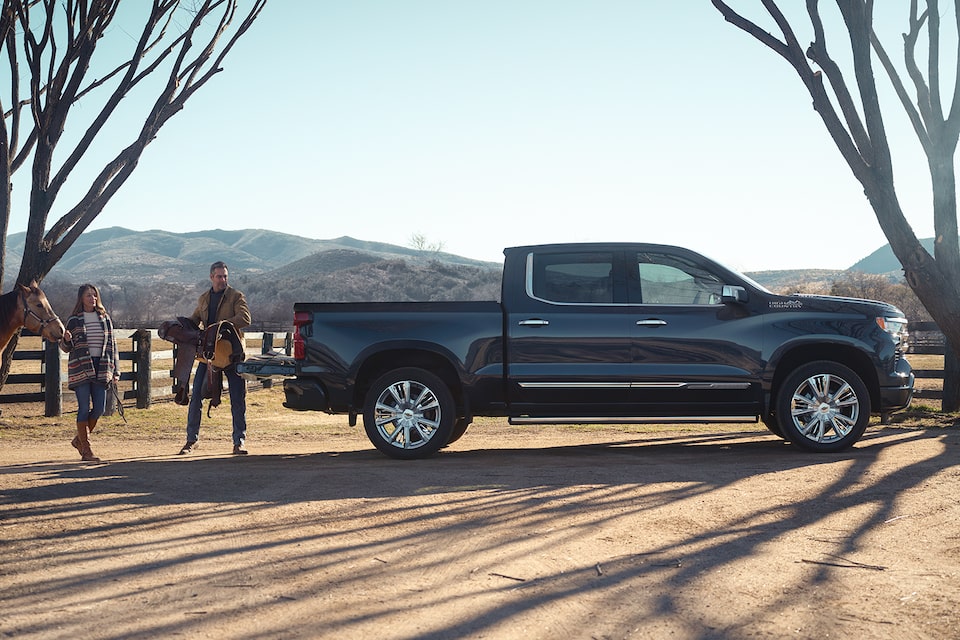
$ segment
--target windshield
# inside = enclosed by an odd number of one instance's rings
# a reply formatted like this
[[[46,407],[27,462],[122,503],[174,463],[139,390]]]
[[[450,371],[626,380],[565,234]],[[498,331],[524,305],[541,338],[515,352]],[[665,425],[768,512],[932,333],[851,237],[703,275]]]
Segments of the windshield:
[[[715,263],[732,272],[744,280],[748,284],[765,293],[772,295],[776,295],[764,286],[741,272],[711,258]]]

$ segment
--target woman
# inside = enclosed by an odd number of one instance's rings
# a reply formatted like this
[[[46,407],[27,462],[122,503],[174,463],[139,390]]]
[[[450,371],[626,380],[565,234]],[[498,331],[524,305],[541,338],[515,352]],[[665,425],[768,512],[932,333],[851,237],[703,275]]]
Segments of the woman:
[[[119,381],[119,355],[116,345],[112,322],[102,304],[98,288],[92,284],[84,284],[79,287],[76,305],[66,324],[66,330],[60,344],[62,350],[68,353],[68,387],[75,392],[78,404],[77,423],[77,435],[71,443],[79,452],[83,461],[100,461],[91,450],[88,434],[93,432],[98,420],[104,413],[108,386]]]

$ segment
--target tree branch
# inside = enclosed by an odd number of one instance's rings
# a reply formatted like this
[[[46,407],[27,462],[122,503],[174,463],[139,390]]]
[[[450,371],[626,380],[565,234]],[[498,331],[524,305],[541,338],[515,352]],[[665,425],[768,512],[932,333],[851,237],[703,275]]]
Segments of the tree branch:
[[[914,106],[892,62],[875,33],[871,33],[871,43],[898,97],[902,106],[926,154],[929,153],[931,141],[920,114]]]
[[[838,0],[837,4],[850,34],[851,51],[853,58],[854,76],[858,85],[863,116],[867,133],[872,143],[873,152],[868,163],[874,171],[879,171],[892,182],[892,160],[887,140],[871,62],[872,2],[865,3],[861,0]]]
[[[763,5],[784,34],[785,41],[778,40],[755,24],[736,13],[722,0],[711,0],[727,21],[743,30],[782,56],[794,69],[806,87],[813,100],[813,105],[824,123],[830,136],[840,150],[857,179],[862,182],[870,179],[868,164],[861,155],[861,151],[837,114],[822,81],[821,74],[812,70],[804,53],[783,14],[772,0],[763,0]],[[816,15],[816,0],[809,0],[813,5],[814,15]]]
[[[925,80],[916,62],[916,44],[923,25],[927,19],[927,12],[925,11],[918,17],[916,0],[911,0],[911,11],[909,20],[910,30],[903,35],[904,43],[904,61],[907,72],[914,86],[917,96],[917,105],[921,117],[929,129],[929,125],[932,120],[930,93]]]
[[[960,63],[957,63],[955,68],[953,97],[946,123],[946,127],[952,137],[960,135]],[[956,33],[960,34],[960,8],[954,11]],[[960,61],[960,37],[958,37],[955,55],[955,59]]]
[[[229,28],[236,12],[236,2],[221,0],[213,0],[196,7],[189,26],[141,70],[136,62],[143,59],[148,51],[160,42],[170,22],[170,14],[165,14],[176,2],[157,3],[154,7],[162,13],[153,13],[141,35],[132,60],[124,64],[123,76],[104,107],[89,128],[78,146],[64,164],[53,183],[57,188],[64,183],[90,143],[100,131],[121,98],[156,69],[175,52],[176,56],[163,88],[155,101],[136,140],[104,167],[82,199],[54,224],[44,238],[44,244],[49,247],[51,264],[55,264],[100,213],[105,205],[132,173],[146,147],[154,140],[162,126],[185,106],[186,101],[214,75],[221,70],[220,64],[241,36],[249,29],[266,4],[266,0],[257,0],[231,38],[221,50],[213,65],[208,64],[220,39]],[[212,12],[223,7],[223,13],[201,51],[191,60],[188,55],[193,46],[193,38]],[[159,22],[164,22],[160,35],[153,37]],[[111,73],[119,76],[119,67]],[[84,90],[92,90],[96,82]]]
[[[871,164],[874,152],[872,144],[839,67],[828,53],[827,49],[825,32],[817,1],[807,0],[807,10],[814,29],[815,38],[807,50],[807,57],[821,67],[826,75],[836,98],[848,131],[859,154],[867,164]]]
[[[932,117],[938,122],[943,122],[943,114],[942,110],[939,71],[940,23],[938,0],[927,0],[927,11],[925,11],[928,21],[928,47],[927,68],[930,91],[930,106]]]

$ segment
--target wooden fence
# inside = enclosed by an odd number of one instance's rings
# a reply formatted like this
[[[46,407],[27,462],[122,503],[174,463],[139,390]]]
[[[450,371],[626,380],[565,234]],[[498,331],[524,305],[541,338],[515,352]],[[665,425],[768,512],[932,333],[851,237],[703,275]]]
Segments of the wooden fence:
[[[945,355],[945,337],[934,322],[916,322],[909,325],[909,354],[940,355]],[[933,379],[941,381],[937,388],[916,387],[914,391],[914,399],[942,401],[943,395],[942,391],[943,369],[930,369],[916,368],[912,371],[917,379]]]
[[[161,340],[166,349],[153,351],[154,340],[160,340],[155,329],[121,330],[117,329],[115,333],[118,342],[131,339],[133,348],[129,350],[120,349],[119,357],[122,364],[125,360],[131,363],[130,370],[121,365],[121,375],[122,401],[133,400],[137,408],[149,408],[154,400],[173,396],[173,368],[157,367],[153,364],[158,361],[172,362],[176,354],[175,345]],[[37,392],[5,393],[0,394],[0,404],[44,402],[45,408],[44,415],[48,417],[61,416],[63,409],[63,386],[65,381],[67,355],[60,350],[57,344],[44,341],[42,350],[19,350],[14,353],[14,360],[41,360],[40,373],[12,373],[8,376],[5,387],[16,385],[39,385],[41,389]],[[261,341],[260,349],[247,349],[247,355],[273,352],[276,339],[282,341],[277,348],[290,355],[292,348],[292,336],[291,332],[278,336],[273,332],[245,333],[247,342]],[[108,394],[108,414],[112,413],[114,401],[112,394]],[[269,386],[270,380],[263,382],[264,386]]]

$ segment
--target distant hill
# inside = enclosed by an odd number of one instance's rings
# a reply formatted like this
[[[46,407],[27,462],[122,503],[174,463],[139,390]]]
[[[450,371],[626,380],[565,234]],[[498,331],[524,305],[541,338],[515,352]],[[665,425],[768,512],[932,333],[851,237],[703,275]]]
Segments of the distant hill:
[[[849,271],[855,271],[870,274],[886,275],[893,281],[901,281],[903,276],[902,267],[893,253],[892,248],[887,244],[858,261],[846,270],[792,270],[752,272],[747,274],[756,281],[774,291],[785,293],[787,289],[799,286],[804,289],[816,289],[818,285],[825,284],[829,289],[829,284],[836,280],[842,274]],[[934,237],[919,240],[923,247],[932,254],[934,250]]]
[[[214,230],[181,234],[159,230],[139,232],[117,227],[84,233],[45,279],[43,287],[55,309],[70,310],[75,302],[78,283],[91,282],[100,287],[104,302],[117,322],[126,326],[157,326],[157,321],[191,313],[201,291],[209,286],[208,275],[211,262],[222,259],[229,265],[231,283],[246,293],[255,322],[290,322],[293,303],[298,300],[332,301],[457,300],[498,299],[501,265],[437,251],[426,251],[345,237],[329,240],[318,240],[264,230]],[[14,277],[22,256],[24,233],[9,235],[6,275],[7,286]]]
[[[885,274],[895,272],[899,275],[902,273],[902,268],[899,262],[894,255],[891,246],[887,244],[875,251],[852,266],[849,270],[859,271],[865,273]],[[923,247],[932,255],[934,251],[935,238],[920,239],[920,241]]]
[[[812,269],[808,270],[779,270],[752,272],[745,274],[769,290],[779,293],[811,292],[829,290],[832,283],[840,277],[844,272],[843,270],[825,270]]]
[[[323,240],[258,229],[228,231],[219,229],[185,233],[154,230],[141,232],[115,227],[84,233],[44,281],[44,288],[58,309],[72,308],[78,283],[93,282],[99,286],[112,313],[130,326],[190,313],[199,293],[206,287],[210,262],[223,259],[230,267],[231,283],[248,294],[255,320],[288,322],[294,300],[336,301],[391,300],[487,300],[499,298],[501,263],[483,262],[443,252],[421,250],[345,237]],[[772,290],[781,293],[826,291],[845,271],[812,269],[748,272],[748,276]],[[899,265],[887,245],[850,267],[869,273],[899,275]],[[3,290],[7,290],[21,259],[23,232],[8,237],[6,279]],[[932,247],[932,239],[923,241],[925,246]]]
[[[192,283],[206,281],[210,261],[223,259],[236,275],[265,274],[290,267],[293,272],[316,268],[324,270],[349,266],[342,261],[366,261],[380,259],[400,259],[418,262],[438,261],[444,263],[498,269],[501,263],[482,262],[443,252],[424,251],[385,243],[359,240],[348,236],[322,240],[260,229],[232,230],[217,229],[197,232],[177,233],[162,230],[134,231],[120,227],[85,232],[48,276],[52,279],[114,283],[132,280],[143,282]],[[771,288],[830,281],[844,271],[811,269],[750,272],[750,277]],[[901,269],[888,244],[850,266],[850,270],[881,274],[899,274]],[[25,233],[21,232],[8,237],[5,275],[10,279],[20,263]],[[933,238],[920,241],[928,250],[933,251]],[[308,262],[297,266],[292,263],[312,257]],[[328,257],[316,256],[331,252]]]
[[[118,226],[83,233],[47,277],[52,279],[114,283],[127,281],[177,283],[193,283],[206,280],[210,263],[221,259],[229,265],[232,275],[262,273],[272,271],[316,253],[340,250],[349,250],[384,258],[399,258],[421,262],[436,259],[454,264],[478,266],[488,266],[492,264],[441,252],[423,251],[384,243],[363,241],[348,237],[326,240],[311,239],[289,234],[257,229],[232,231],[220,230],[180,233],[159,230],[133,231]],[[25,232],[8,236],[5,274],[7,283],[14,277],[21,261]]]
[[[425,261],[394,257],[388,259],[376,254],[344,249],[336,249],[316,253],[269,273],[243,275],[235,283],[252,300],[269,307],[291,309],[294,302],[303,300],[334,302],[385,301],[498,300],[500,292],[501,268],[497,263],[478,266],[462,264],[438,259]]]

